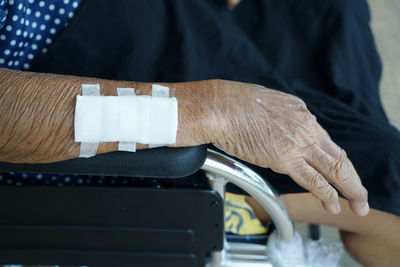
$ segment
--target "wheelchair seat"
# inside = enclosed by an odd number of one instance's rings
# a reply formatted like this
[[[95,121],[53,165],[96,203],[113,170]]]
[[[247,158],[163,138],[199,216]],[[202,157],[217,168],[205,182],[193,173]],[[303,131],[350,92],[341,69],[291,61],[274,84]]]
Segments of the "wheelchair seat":
[[[260,177],[237,162],[208,149],[204,146],[186,148],[158,148],[139,151],[135,153],[117,152],[99,155],[86,159],[77,159],[47,164],[20,164],[0,163],[0,171],[10,171],[19,172],[112,175],[163,179],[179,181],[183,177],[194,177],[203,181],[206,186],[174,186],[166,188],[142,187],[77,186],[69,187],[47,186],[0,186],[0,259],[0,264],[18,264],[112,266],[229,266],[238,261],[250,266],[244,259],[248,256],[253,264],[267,261],[266,256],[256,259],[249,254],[254,253],[259,255],[264,246],[248,244],[239,246],[235,244],[228,245],[225,239],[223,205],[225,182],[233,182],[251,194],[269,211],[282,240],[289,241],[293,232],[292,226],[287,214],[270,186]]]

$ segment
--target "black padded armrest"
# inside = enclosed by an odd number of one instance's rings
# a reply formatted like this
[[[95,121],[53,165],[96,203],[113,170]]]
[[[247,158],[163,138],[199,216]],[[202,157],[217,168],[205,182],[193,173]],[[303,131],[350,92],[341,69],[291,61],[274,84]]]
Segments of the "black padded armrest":
[[[198,147],[170,148],[165,147],[141,150],[133,153],[129,152],[115,152],[98,155],[90,158],[78,158],[54,163],[44,164],[17,164],[0,162],[0,172],[18,172],[41,173],[85,174],[89,175],[111,175],[141,177],[168,178],[176,178],[188,176],[200,169],[206,159],[207,153],[206,146],[196,146]]]

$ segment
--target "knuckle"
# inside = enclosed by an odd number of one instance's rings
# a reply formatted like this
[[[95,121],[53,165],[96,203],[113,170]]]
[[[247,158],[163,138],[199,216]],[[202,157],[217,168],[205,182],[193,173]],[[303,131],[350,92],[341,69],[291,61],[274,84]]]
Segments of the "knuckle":
[[[311,151],[310,154],[311,152],[311,157],[312,161],[316,162],[320,162],[324,160],[324,155],[316,148],[316,144],[314,144],[309,147]]]
[[[346,151],[341,148],[340,149],[340,159],[344,160],[343,161],[347,159],[347,155]]]
[[[356,177],[354,173],[351,168],[348,168],[344,163],[339,160],[334,164],[331,171],[333,179],[335,179],[331,182],[338,185],[346,185],[346,184],[350,185],[354,183]]]
[[[323,190],[324,191],[323,193],[325,198],[325,202],[330,203],[336,203],[338,199],[338,195],[337,191],[332,188],[328,183]]]
[[[342,172],[344,163],[342,159],[340,158],[336,160],[330,165],[330,172],[333,177],[338,177],[339,179],[340,175],[338,175]],[[345,177],[340,179],[343,181],[340,182],[346,182],[343,180],[346,180],[349,178]]]
[[[294,95],[287,95],[288,100],[292,102],[297,108],[304,110],[308,110],[306,105],[304,101],[300,98]]]
[[[310,121],[311,121],[316,124],[318,125],[318,129],[321,129],[322,127],[321,128],[317,121],[317,118],[314,114],[310,113],[309,112],[310,116]]]
[[[338,200],[338,193],[327,183],[318,188],[315,188],[312,192],[317,198],[324,202],[328,204],[335,204]]]
[[[294,169],[300,170],[299,171],[299,172],[302,176],[306,175],[307,171],[307,169],[305,167],[305,162],[300,157],[296,157],[296,158],[287,162],[287,166],[290,167],[290,166]]]
[[[316,173],[310,173],[308,174],[309,180],[309,185],[310,187],[320,191],[320,188],[323,187],[323,181],[320,174]]]
[[[294,96],[295,99],[299,105],[300,106],[306,108],[306,105],[304,101],[300,98],[296,96]]]

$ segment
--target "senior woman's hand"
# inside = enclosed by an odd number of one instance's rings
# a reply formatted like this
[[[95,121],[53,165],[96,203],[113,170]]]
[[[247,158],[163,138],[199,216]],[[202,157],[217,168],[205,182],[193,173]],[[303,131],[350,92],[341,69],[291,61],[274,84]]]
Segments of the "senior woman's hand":
[[[321,200],[324,208],[332,213],[339,213],[341,209],[338,199],[338,194],[333,185],[348,199],[351,208],[357,215],[366,215],[369,211],[367,200],[367,191],[362,185],[360,179],[351,162],[347,157],[345,151],[336,145],[331,139],[328,134],[317,122],[315,116],[311,114],[302,100],[294,96],[259,86],[250,84],[226,81],[212,81],[210,87],[214,88],[212,97],[208,99],[214,111],[213,122],[208,124],[210,129],[212,142],[222,150],[243,160],[264,167],[270,168],[277,172],[289,175],[296,183],[308,190],[316,197]]]

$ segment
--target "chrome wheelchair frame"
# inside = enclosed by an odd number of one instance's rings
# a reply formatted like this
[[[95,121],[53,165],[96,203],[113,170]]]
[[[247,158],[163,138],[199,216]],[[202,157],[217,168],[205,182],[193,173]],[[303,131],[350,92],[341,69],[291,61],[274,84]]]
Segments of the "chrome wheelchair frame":
[[[226,183],[231,182],[245,191],[251,196],[256,199],[270,216],[276,228],[278,237],[281,241],[290,243],[293,239],[294,231],[293,224],[282,202],[279,198],[277,193],[269,183],[256,173],[246,166],[235,160],[215,151],[208,150],[207,158],[201,169],[205,171],[212,187],[224,198]],[[217,252],[213,252],[208,267],[233,267],[272,266],[268,259],[267,250],[266,245],[239,243],[228,243],[224,236],[224,246],[223,250]]]

